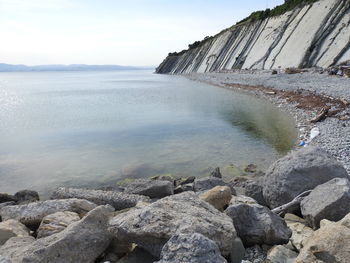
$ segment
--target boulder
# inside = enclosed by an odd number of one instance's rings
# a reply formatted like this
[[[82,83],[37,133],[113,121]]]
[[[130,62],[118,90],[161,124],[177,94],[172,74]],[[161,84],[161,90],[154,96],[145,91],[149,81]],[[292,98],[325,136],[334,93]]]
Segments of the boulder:
[[[221,178],[213,177],[203,177],[205,178],[196,179],[194,182],[194,191],[197,192],[209,190],[215,187],[216,186],[225,186],[226,184]]]
[[[327,219],[333,221],[338,221],[343,218],[346,214],[350,212],[350,183],[348,179],[342,178],[335,178],[323,184],[318,186],[306,197],[301,201],[301,211],[303,216],[306,220],[309,225],[315,229],[319,227],[319,224],[322,219]]]
[[[181,262],[202,263],[227,263],[227,261],[221,256],[220,251],[216,243],[201,234],[195,233],[188,234],[176,234],[170,238],[168,242],[164,246],[161,253],[161,260],[157,263],[177,263]]]
[[[78,214],[74,212],[66,211],[61,211],[53,214],[48,215],[44,217],[37,231],[37,238],[40,238],[52,235],[53,234],[63,231],[67,226],[74,222],[76,222],[80,220],[80,218]]]
[[[7,258],[0,255],[0,263],[13,263],[10,261],[11,260]]]
[[[220,173],[220,168],[218,167],[216,167],[210,174],[211,177],[222,178],[221,171]]]
[[[125,193],[142,195],[147,196],[151,198],[162,198],[166,196],[173,195],[174,193],[174,184],[168,181],[158,180],[142,179],[138,179],[127,185],[125,189]]]
[[[180,178],[176,179],[175,182],[175,186],[190,184],[192,184],[195,180],[196,179],[195,176],[188,176],[190,177]]]
[[[332,222],[322,225],[322,227],[316,231],[314,233],[308,240],[305,245],[301,250],[295,262],[298,263],[330,262],[343,263],[348,263],[350,258],[350,212],[347,216],[340,221],[336,223]]]
[[[29,236],[29,229],[27,229],[25,225],[16,220],[10,219],[0,223],[0,246],[4,244],[7,240],[13,237],[24,237]]]
[[[0,204],[2,203],[11,202],[15,202],[18,200],[12,195],[10,195],[6,193],[0,193]]]
[[[75,212],[79,214],[84,214],[93,209],[97,206],[97,205],[89,201],[80,199],[76,199],[72,199],[56,200],[50,200],[38,202],[31,203],[23,205],[9,206],[4,207],[0,209],[0,214],[3,220],[14,219],[19,221],[27,226],[31,227],[37,227],[45,216],[61,211],[68,211]]]
[[[286,156],[278,160],[268,169],[264,178],[263,189],[264,198],[270,208],[275,208],[287,203],[294,199],[297,196],[307,190],[311,190],[317,186],[337,177],[342,178],[348,178],[348,175],[344,167],[329,154],[320,148],[313,146],[308,146],[295,151],[293,151]]]
[[[14,201],[10,201],[8,202],[0,203],[0,209],[3,207],[7,206],[16,205],[16,202]]]
[[[250,197],[257,201],[260,205],[264,205],[265,206],[267,205],[264,198],[263,193],[263,186],[262,179],[264,179],[260,177],[252,179],[245,177],[237,177],[230,181],[228,184],[232,189],[234,189],[242,195]]]
[[[265,263],[294,263],[298,255],[299,254],[281,245],[274,246],[274,247],[268,251],[267,256]]]
[[[159,258],[156,257],[150,254],[145,250],[137,246],[131,252],[120,259],[117,263],[153,263],[159,259]]]
[[[179,186],[175,187],[174,192],[174,194],[176,194],[188,191],[193,191],[193,183],[188,183],[190,184],[186,184],[178,185]]]
[[[20,204],[25,204],[33,202],[39,201],[39,196],[38,192],[31,190],[23,190],[16,193],[15,194],[15,198],[17,199],[17,203]]]
[[[232,218],[235,228],[245,247],[248,247],[257,244],[275,245],[288,243],[290,237],[292,233],[282,218],[281,218],[272,212],[266,207],[259,205],[239,204],[230,206],[225,211],[228,216]]]
[[[81,220],[70,225],[63,231],[44,238],[36,239],[29,237],[21,238],[15,237],[8,240],[0,249],[0,254],[10,259],[14,262],[28,262],[73,263],[93,263],[96,259],[107,247],[112,237],[107,228],[108,224],[108,217],[110,212],[113,211],[111,207],[99,206],[91,211]]]
[[[141,201],[150,201],[147,197],[143,196],[112,191],[95,190],[83,189],[70,188],[60,187],[53,192],[50,199],[66,199],[73,198],[84,199],[94,203],[98,205],[111,205],[115,210],[120,210],[136,206],[137,203]]]
[[[205,192],[199,196],[200,198],[201,199],[207,202],[213,206],[217,209],[221,211],[225,211],[224,210],[229,204],[232,197],[231,189],[227,186],[217,186],[213,188],[212,189]]]
[[[225,256],[229,255],[233,249],[233,242],[237,237],[232,221],[229,217],[222,213],[206,202],[199,199],[195,193],[191,192],[185,192],[179,194],[164,198],[140,209],[134,209],[122,214],[115,216],[110,222],[110,228],[120,242],[135,243],[144,248],[152,254],[159,257],[163,246],[175,233],[199,233],[216,242],[222,254]]]
[[[232,195],[231,201],[230,201],[229,205],[246,204],[258,204],[255,199],[242,195]]]

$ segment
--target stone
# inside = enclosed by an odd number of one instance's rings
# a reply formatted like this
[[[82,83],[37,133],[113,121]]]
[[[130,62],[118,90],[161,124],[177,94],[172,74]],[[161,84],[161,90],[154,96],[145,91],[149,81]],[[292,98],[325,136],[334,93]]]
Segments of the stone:
[[[72,198],[73,199],[51,200],[43,201],[26,204],[25,205],[7,206],[0,209],[0,214],[3,220],[14,219],[18,220],[25,225],[29,227],[37,227],[45,216],[61,211],[68,211],[75,212],[82,215],[88,212],[96,207],[97,205],[89,201],[85,200]]]
[[[151,198],[162,198],[166,196],[173,195],[174,193],[174,184],[168,181],[156,180],[142,179],[138,179],[133,182],[127,185],[125,189],[125,193],[142,195],[147,196]]]
[[[7,258],[0,255],[0,263],[13,263],[10,261],[11,260]]]
[[[245,249],[245,254],[242,263],[264,263],[267,256],[267,254],[265,250],[260,246],[259,245],[255,245]]]
[[[128,254],[121,258],[117,263],[141,263],[139,262],[146,263],[153,263],[158,260],[158,258],[152,255],[145,250],[140,247],[137,246],[135,249]]]
[[[257,171],[257,165],[253,164],[248,164],[246,167],[245,165],[244,172],[251,173],[256,173]]]
[[[15,198],[17,199],[17,203],[20,204],[25,204],[38,201],[40,200],[38,192],[31,190],[22,190],[16,193],[15,194]]]
[[[221,168],[217,167],[210,173],[210,176],[218,178],[222,178],[221,171],[220,173],[220,169]]]
[[[136,206],[137,202],[145,202],[149,201],[149,198],[140,195],[128,194],[119,192],[111,191],[94,190],[70,188],[60,187],[53,192],[50,199],[68,199],[73,198],[84,199],[94,203],[98,205],[111,205],[115,210],[120,210]]]
[[[230,181],[228,184],[231,188],[236,190],[242,195],[253,198],[255,200],[261,205],[266,206],[266,202],[263,195],[263,187],[262,178],[258,177],[258,178],[251,179],[246,177],[237,177]]]
[[[348,178],[348,175],[344,167],[329,154],[321,148],[314,146],[307,146],[290,153],[284,157],[278,160],[268,169],[264,178],[263,189],[263,196],[270,208],[276,208],[293,200],[298,195],[308,190],[311,190],[317,186],[337,177],[342,178]]]
[[[220,211],[224,211],[224,210],[229,204],[232,197],[231,190],[228,186],[217,186],[213,188],[212,189],[205,192],[199,196],[200,198],[201,199],[207,202],[213,206]]]
[[[24,237],[29,236],[29,229],[27,229],[25,225],[16,220],[10,219],[0,223],[0,246],[4,244],[7,240],[13,237]]]
[[[306,226],[306,223],[304,219],[298,217],[298,216],[291,214],[287,214],[283,217],[287,225],[292,231],[292,235],[290,239],[290,242],[293,248],[299,251],[303,248],[308,239],[312,236],[314,231],[310,227]]]
[[[88,213],[82,220],[70,224],[65,230],[47,237],[35,240],[33,237],[15,237],[8,240],[0,249],[0,254],[10,259],[14,262],[29,262],[72,263],[76,263],[80,262],[93,263],[102,253],[108,246],[112,237],[108,229],[108,217],[110,212],[113,211],[111,207],[103,206],[99,206]]]
[[[300,251],[299,255],[295,262],[298,263],[332,262],[337,263],[348,263],[350,256],[350,213],[344,218],[338,222],[328,223],[326,224],[316,231],[314,233],[308,240],[305,245]]]
[[[238,196],[233,195],[229,204],[229,205],[246,204],[258,204],[255,199],[242,195],[236,195]]]
[[[275,246],[270,250],[268,252],[267,257],[265,262],[268,263],[294,263],[298,255],[296,252],[289,249],[281,245],[277,245],[279,246]]]
[[[52,235],[62,231],[69,225],[74,222],[76,222],[80,220],[80,218],[78,214],[74,212],[66,211],[62,211],[52,214],[48,215],[44,217],[37,231],[37,238],[40,238]]]
[[[257,244],[275,245],[288,243],[290,237],[292,233],[290,229],[287,226],[283,219],[278,216],[265,207],[260,205],[239,204],[237,205],[233,205],[228,207],[225,212],[232,220],[238,235],[241,239],[245,247],[248,247]]]
[[[190,177],[176,179],[175,182],[175,186],[190,184],[192,184],[195,180],[196,179],[195,176],[188,176]]]
[[[170,238],[168,242],[164,246],[161,253],[161,260],[157,263],[177,263],[181,262],[202,263],[227,263],[227,261],[221,256],[220,251],[216,243],[201,234],[197,233],[192,233],[188,234],[176,234]]]
[[[225,186],[226,184],[222,179],[214,177],[203,177],[205,178],[196,179],[194,182],[194,191],[197,192],[209,190],[216,186]]]
[[[233,242],[237,237],[236,232],[231,219],[203,200],[200,200],[196,194],[192,192],[185,192],[180,194],[175,195],[161,199],[147,206],[140,209],[134,209],[122,214],[115,216],[110,222],[110,228],[116,238],[125,243],[135,243],[142,247],[155,256],[159,257],[163,246],[175,233],[199,233],[216,242],[223,256],[228,256],[233,250]]]
[[[159,175],[153,176],[149,179],[156,180],[168,181],[174,184],[175,180],[174,176],[171,174],[161,174],[163,175]]]
[[[0,209],[3,207],[7,206],[16,205],[16,202],[14,201],[10,201],[8,202],[0,203]]]
[[[175,186],[174,193],[175,194],[176,194],[188,191],[192,191],[194,190],[193,187],[193,183],[188,183],[190,184],[183,184],[176,187]]]
[[[343,218],[346,214],[350,212],[350,183],[348,179],[342,178],[335,178],[323,184],[318,186],[306,197],[301,201],[301,211],[303,216],[306,220],[309,225],[315,229],[319,228],[320,221],[323,219],[327,219],[333,221],[338,221]]]
[[[2,203],[11,202],[15,202],[18,200],[12,195],[10,195],[6,193],[0,193],[0,204]]]

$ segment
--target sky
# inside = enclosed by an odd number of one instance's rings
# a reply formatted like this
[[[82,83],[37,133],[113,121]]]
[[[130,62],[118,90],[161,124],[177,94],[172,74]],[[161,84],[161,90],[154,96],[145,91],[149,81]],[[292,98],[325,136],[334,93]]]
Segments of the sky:
[[[249,15],[253,11],[271,8],[284,2],[283,0],[138,0],[0,0],[0,63],[35,65],[50,64],[109,64],[143,66],[158,65],[166,56],[169,52],[180,51],[195,41],[217,33]]]

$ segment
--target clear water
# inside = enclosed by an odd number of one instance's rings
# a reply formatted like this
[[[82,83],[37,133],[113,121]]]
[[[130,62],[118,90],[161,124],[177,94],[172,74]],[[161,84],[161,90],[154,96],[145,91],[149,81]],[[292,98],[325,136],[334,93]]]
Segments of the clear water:
[[[296,138],[293,120],[273,106],[255,98],[205,84],[194,82],[178,76],[156,75],[149,71],[114,71],[112,72],[50,72],[0,73],[0,192],[13,192],[26,188],[45,192],[59,185],[92,186],[112,184],[118,178],[134,176],[138,177],[169,173],[180,176],[201,175],[207,173],[209,167],[223,167],[232,163],[237,165],[255,163],[263,169],[293,146]]]

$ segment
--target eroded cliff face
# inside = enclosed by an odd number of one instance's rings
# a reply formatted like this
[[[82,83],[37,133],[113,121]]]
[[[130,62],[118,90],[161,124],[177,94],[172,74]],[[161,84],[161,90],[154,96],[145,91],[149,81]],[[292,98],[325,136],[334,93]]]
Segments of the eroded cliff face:
[[[203,42],[196,48],[191,49],[180,55],[172,55],[167,57],[156,70],[157,73],[179,74],[195,72],[199,73],[243,68],[252,69],[267,69],[293,67],[328,67],[345,61],[350,60],[350,0],[321,0],[316,3],[292,10],[280,16],[271,17],[263,20],[237,25],[217,35],[213,38]]]

